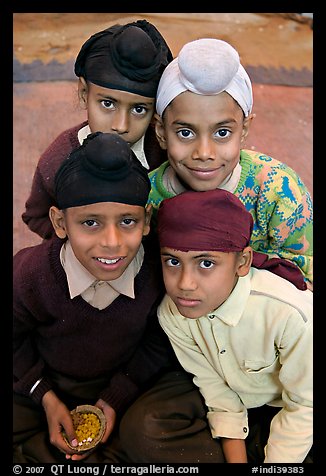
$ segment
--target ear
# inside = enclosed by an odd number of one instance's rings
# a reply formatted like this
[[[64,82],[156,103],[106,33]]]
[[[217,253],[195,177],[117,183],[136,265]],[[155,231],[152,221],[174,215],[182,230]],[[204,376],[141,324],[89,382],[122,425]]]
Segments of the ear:
[[[83,109],[87,109],[88,97],[88,87],[87,82],[83,77],[79,77],[78,84],[78,95],[80,107]]]
[[[49,217],[50,219],[56,234],[58,237],[64,239],[67,235],[65,223],[65,216],[63,211],[54,206],[51,206],[49,212]]]
[[[156,113],[155,112],[154,118],[155,130],[156,136],[158,140],[160,147],[164,150],[168,149],[167,148],[166,142],[165,129],[164,124],[162,118]]]
[[[250,127],[252,121],[255,117],[257,115],[250,113],[247,118],[246,116],[243,122],[243,127],[241,137],[241,142],[245,142],[244,141],[248,135]]]
[[[240,277],[246,276],[248,273],[250,269],[252,263],[253,257],[253,252],[252,247],[248,246],[244,248],[244,249],[240,254],[239,261],[238,259],[237,275]]]
[[[147,204],[145,208],[145,223],[144,227],[143,236],[147,236],[149,234],[150,230],[150,225],[152,213],[152,206],[151,204]]]

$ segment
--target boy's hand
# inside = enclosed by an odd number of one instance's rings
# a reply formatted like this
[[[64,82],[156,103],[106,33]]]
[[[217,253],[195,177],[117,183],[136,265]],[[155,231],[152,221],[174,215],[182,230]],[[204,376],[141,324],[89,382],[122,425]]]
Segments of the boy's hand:
[[[100,443],[105,443],[108,439],[112,432],[115,425],[116,419],[116,413],[114,409],[102,399],[99,399],[95,404],[96,407],[100,408],[103,412],[105,416],[106,422],[106,428]],[[88,457],[96,448],[95,448],[87,452],[80,454],[73,454],[67,452],[66,459],[70,459],[74,461],[79,461],[84,459]]]
[[[221,437],[222,447],[226,463],[247,463],[247,455],[245,443],[245,440],[241,439],[233,439]]]
[[[64,430],[71,445],[75,446],[79,445],[77,439],[69,409],[66,406],[56,395],[51,389],[43,396],[42,403],[46,414],[49,431],[50,442],[60,450],[65,453],[69,452],[73,455],[73,450],[70,449],[65,442],[62,435],[62,430]]]

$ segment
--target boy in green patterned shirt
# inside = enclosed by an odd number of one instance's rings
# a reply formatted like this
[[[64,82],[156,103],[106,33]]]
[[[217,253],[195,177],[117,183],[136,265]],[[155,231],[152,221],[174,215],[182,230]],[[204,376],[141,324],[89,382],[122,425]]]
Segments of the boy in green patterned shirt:
[[[261,254],[265,269],[271,269],[275,258],[286,258],[288,266],[298,266],[308,285],[312,283],[312,206],[309,192],[296,173],[290,168],[266,155],[241,149],[252,119],[252,89],[250,79],[240,63],[238,53],[226,42],[215,39],[201,39],[186,44],[175,59],[166,68],[160,80],[156,103],[157,113],[156,134],[162,148],[167,151],[168,161],[150,173],[151,185],[149,201],[157,211],[162,200],[178,195],[190,189],[200,193],[221,188],[238,197],[253,218],[253,229],[249,245]],[[183,464],[194,463],[218,463],[225,462],[221,447],[212,435],[206,406],[199,389],[193,382],[193,371],[196,363],[194,357],[186,370],[180,368],[167,372],[129,408],[122,418],[119,435],[129,463]],[[260,406],[251,409],[249,421],[250,431],[246,439],[248,461],[259,463],[264,461],[264,443],[270,430],[270,420],[275,416],[275,407],[268,408],[268,416]],[[193,216],[202,234],[206,233],[208,213],[207,206],[195,209],[184,193],[190,213],[180,221],[180,242],[189,240],[189,231],[185,225]],[[232,360],[234,345],[219,348],[223,362]],[[206,342],[201,323],[196,321],[197,334]],[[230,438],[236,433],[236,422],[229,422]],[[218,335],[218,345],[223,345],[224,332]],[[271,364],[256,362],[259,375],[259,369]],[[211,351],[213,360],[217,358],[218,348]],[[261,323],[256,321],[255,333],[259,330]],[[232,305],[229,311],[233,316],[236,309]],[[300,424],[304,424],[305,417],[299,417]],[[188,288],[194,285],[191,279]],[[198,350],[192,347],[195,356]],[[245,425],[243,432],[249,431]]]
[[[178,57],[169,64],[160,80],[157,96],[156,133],[162,149],[166,149],[168,160],[149,174],[152,188],[148,200],[157,210],[161,201],[188,190],[205,191],[219,188],[234,192],[254,218],[254,227],[250,244],[254,250],[264,253],[269,257],[281,257],[292,261],[300,268],[308,285],[312,289],[313,274],[312,270],[313,254],[312,232],[313,226],[313,213],[311,195],[295,171],[286,165],[262,153],[241,149],[241,145],[247,136],[253,116],[252,112],[253,98],[250,78],[240,63],[237,51],[229,44],[221,40],[206,38],[187,43],[181,50]]]

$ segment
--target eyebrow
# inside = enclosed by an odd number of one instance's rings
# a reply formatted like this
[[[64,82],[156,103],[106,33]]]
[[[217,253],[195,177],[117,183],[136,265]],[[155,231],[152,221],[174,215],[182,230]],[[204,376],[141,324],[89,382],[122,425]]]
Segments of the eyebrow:
[[[85,213],[83,212],[76,214],[76,216],[79,219],[96,219],[101,218],[105,215],[102,214],[94,213]]]
[[[235,119],[231,118],[222,121],[218,123],[214,124],[214,127],[222,127],[231,124],[237,124],[237,122]],[[196,125],[185,122],[177,120],[176,120],[172,122],[172,125],[182,126],[183,127],[194,128],[194,126]]]
[[[108,100],[115,102],[119,102],[122,101],[118,98],[108,95],[103,94],[99,92],[100,93],[96,93],[96,95],[99,99]],[[154,99],[148,99],[148,101],[129,101],[129,104],[133,105],[137,105],[141,106],[144,105],[149,106],[153,105],[154,101]]]
[[[207,259],[212,258],[217,259],[221,257],[218,255],[212,254],[210,253],[214,253],[214,251],[209,251],[196,255],[192,256],[192,259],[205,258]],[[171,253],[165,252],[161,252],[161,256],[169,256],[177,258],[177,255],[175,255]],[[219,251],[218,253],[220,253]]]
[[[107,217],[107,215],[102,213],[82,212],[81,210],[81,212],[75,215],[79,220],[84,219],[82,220],[102,219]],[[114,215],[114,219],[122,219],[129,218],[138,219],[141,215],[141,213],[137,211],[130,211],[132,212],[127,212],[119,214],[115,216]]]

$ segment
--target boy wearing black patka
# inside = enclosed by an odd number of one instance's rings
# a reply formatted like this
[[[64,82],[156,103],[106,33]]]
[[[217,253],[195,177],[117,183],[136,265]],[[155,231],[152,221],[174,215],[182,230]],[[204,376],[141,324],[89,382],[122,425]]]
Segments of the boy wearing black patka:
[[[14,351],[14,462],[58,462],[65,458],[76,460],[88,457],[87,462],[118,461],[123,457],[116,453],[115,432],[122,414],[169,362],[171,347],[158,322],[156,309],[164,294],[158,250],[146,241],[150,228],[151,206],[146,206],[150,185],[146,169],[139,162],[127,143],[117,135],[98,132],[88,137],[62,164],[55,177],[55,193],[57,206],[51,206],[49,214],[56,236],[37,246],[23,249],[14,256],[14,303],[13,307]],[[78,442],[73,426],[70,412],[77,404],[95,404],[103,411],[106,418],[106,429],[98,451],[82,456],[70,449],[63,439],[61,431],[65,431],[72,446],[77,446]]]

